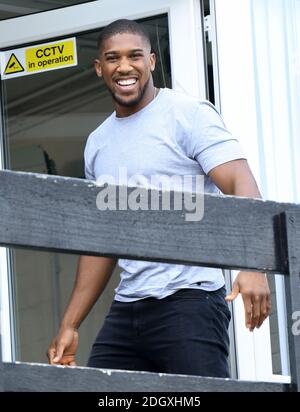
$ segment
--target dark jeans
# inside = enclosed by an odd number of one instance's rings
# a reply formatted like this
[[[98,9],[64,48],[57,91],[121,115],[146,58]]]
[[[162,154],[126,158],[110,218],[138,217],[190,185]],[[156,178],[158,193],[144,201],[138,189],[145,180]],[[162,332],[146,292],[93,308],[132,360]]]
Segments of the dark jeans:
[[[229,377],[227,358],[228,354],[229,340],[227,331],[230,319],[230,312],[224,299],[225,293],[225,287],[213,292],[207,292],[202,290],[182,289],[172,295],[160,300],[149,298],[134,302],[126,303],[114,301],[109,312],[92,348],[88,363],[89,367],[129,370],[133,370],[181,374],[217,377]]]

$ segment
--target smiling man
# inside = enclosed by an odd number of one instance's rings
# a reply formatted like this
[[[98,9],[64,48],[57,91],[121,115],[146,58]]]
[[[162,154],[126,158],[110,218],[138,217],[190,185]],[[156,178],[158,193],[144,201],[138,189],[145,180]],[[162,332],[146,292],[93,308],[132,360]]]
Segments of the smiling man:
[[[103,79],[115,102],[116,112],[119,117],[125,117],[138,111],[148,104],[154,97],[156,90],[153,85],[153,80],[151,74],[155,67],[155,55],[151,51],[151,47],[149,39],[141,29],[139,35],[136,33],[123,33],[111,35],[108,33],[104,32],[98,41],[99,59],[95,59],[95,67],[97,75]]]
[[[130,20],[118,20],[105,28],[100,35],[98,44],[99,54],[95,62],[96,74],[103,79],[113,98],[115,110],[89,137],[85,149],[85,164],[86,178],[96,180],[105,174],[117,178],[121,167],[126,169],[129,176],[142,176],[147,183],[153,175],[170,176],[203,176],[205,192],[220,193],[249,197],[261,197],[255,181],[236,139],[229,133],[216,109],[209,102],[197,100],[178,92],[165,88],[160,90],[154,86],[151,72],[155,69],[155,56],[151,51],[150,39],[142,26]],[[234,299],[241,292],[245,308],[245,322],[250,331],[260,327],[270,310],[270,293],[265,273],[239,272],[230,294],[225,298],[224,278],[220,269],[141,261],[118,259],[123,270],[113,303],[93,346],[88,363],[92,367],[225,377],[229,376],[227,360],[229,340],[227,331],[230,318],[230,313],[226,302]],[[74,365],[78,341],[78,329],[81,323],[103,291],[116,265],[116,259],[100,257],[82,256],[79,260],[75,286],[58,334],[53,340],[48,351],[49,363]]]

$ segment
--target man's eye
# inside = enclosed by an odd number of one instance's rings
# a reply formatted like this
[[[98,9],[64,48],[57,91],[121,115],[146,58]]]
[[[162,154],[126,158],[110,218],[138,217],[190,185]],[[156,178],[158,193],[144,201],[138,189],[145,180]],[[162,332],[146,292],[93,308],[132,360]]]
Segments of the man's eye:
[[[118,60],[116,59],[118,58],[114,56],[110,56],[105,59],[110,62]]]
[[[137,59],[143,56],[140,54],[133,54],[135,55],[131,55],[132,60],[133,59]]]

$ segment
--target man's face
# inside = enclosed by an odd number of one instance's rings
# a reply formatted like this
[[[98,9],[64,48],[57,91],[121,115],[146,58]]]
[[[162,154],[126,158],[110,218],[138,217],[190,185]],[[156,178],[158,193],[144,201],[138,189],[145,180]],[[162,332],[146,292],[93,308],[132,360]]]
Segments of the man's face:
[[[117,105],[124,107],[130,107],[142,105],[143,99],[147,91],[151,74],[155,67],[155,55],[150,52],[150,48],[145,39],[138,34],[126,33],[114,35],[105,40],[103,43],[99,58],[95,60],[95,68],[98,76],[102,77]]]

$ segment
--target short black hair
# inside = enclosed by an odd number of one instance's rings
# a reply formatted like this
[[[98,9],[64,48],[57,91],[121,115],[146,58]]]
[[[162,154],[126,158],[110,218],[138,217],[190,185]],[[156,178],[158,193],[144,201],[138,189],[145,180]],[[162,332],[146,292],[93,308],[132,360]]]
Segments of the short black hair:
[[[102,48],[104,41],[113,36],[117,34],[129,33],[133,34],[137,34],[144,38],[144,39],[149,45],[151,50],[151,42],[149,34],[143,25],[133,20],[124,19],[120,19],[111,23],[105,27],[100,33],[98,37],[97,46],[100,53]]]

